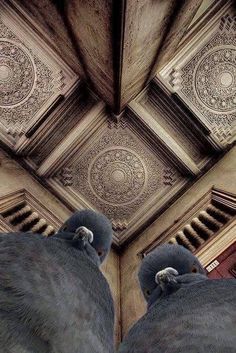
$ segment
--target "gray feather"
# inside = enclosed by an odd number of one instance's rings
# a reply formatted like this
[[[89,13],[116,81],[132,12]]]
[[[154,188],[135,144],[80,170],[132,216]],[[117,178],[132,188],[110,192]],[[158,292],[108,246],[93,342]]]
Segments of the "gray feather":
[[[204,270],[196,257],[183,247],[175,245],[164,245],[157,248],[144,259],[139,272],[139,279],[142,290],[147,301],[147,313],[133,326],[120,347],[119,353],[218,353],[236,353],[236,279],[209,280],[204,274]]]
[[[0,353],[113,353],[113,337],[114,315],[113,302],[108,284],[98,267],[100,261],[95,249],[88,243],[83,246],[77,241],[73,241],[73,237],[62,233],[62,237],[58,236],[48,238],[35,234],[13,233],[13,234],[0,234]]]

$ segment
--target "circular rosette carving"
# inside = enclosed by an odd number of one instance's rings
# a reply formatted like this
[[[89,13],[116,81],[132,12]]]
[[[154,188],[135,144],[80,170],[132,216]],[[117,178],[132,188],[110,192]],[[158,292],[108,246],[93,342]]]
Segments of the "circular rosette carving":
[[[201,103],[215,112],[225,112],[229,113],[234,111],[236,108],[236,50],[232,48],[219,48],[213,50],[205,55],[196,67],[194,79],[197,96]]]
[[[25,49],[18,44],[8,41],[4,40],[0,40],[0,106],[5,107],[10,107],[18,105],[24,102],[29,96],[32,93],[36,79],[36,75],[33,62],[31,58],[27,53]]]
[[[143,191],[145,186],[146,176],[146,171],[143,163],[139,156],[133,151],[123,148],[117,148],[119,147],[101,152],[91,163],[89,169],[89,182],[93,191],[99,199],[106,203],[114,205],[129,204],[138,198]]]

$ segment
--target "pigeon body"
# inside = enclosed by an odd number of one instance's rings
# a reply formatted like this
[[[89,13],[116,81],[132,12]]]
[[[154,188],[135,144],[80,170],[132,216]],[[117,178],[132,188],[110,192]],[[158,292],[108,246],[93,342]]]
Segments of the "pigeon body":
[[[47,238],[37,234],[14,233],[0,235],[0,353],[113,353],[113,337],[114,315],[113,302],[109,287],[99,268],[101,261],[96,248],[92,246],[90,230],[84,223],[83,218],[86,214],[87,219],[92,224],[94,218],[97,222],[97,214],[88,210],[82,211],[82,218],[78,212],[75,232],[61,231],[55,236]],[[102,244],[107,250],[105,254],[109,251],[112,233],[110,222],[106,219],[105,223],[101,222],[99,227],[93,229],[93,238],[102,236],[107,232],[108,239],[104,239]],[[105,220],[102,214],[100,219]],[[76,223],[75,217],[72,224]]]
[[[236,281],[229,279],[221,280],[209,280],[182,287],[177,291],[168,296],[158,299],[150,308],[147,312],[131,329],[121,345],[118,353],[208,353],[235,353],[236,341],[236,311],[235,307],[236,297]]]
[[[236,341],[236,279],[208,280],[198,259],[189,251],[181,246],[167,244],[157,248],[144,259],[139,272],[140,285],[147,302],[147,312],[131,329],[120,346],[119,353],[227,353],[235,353]]]

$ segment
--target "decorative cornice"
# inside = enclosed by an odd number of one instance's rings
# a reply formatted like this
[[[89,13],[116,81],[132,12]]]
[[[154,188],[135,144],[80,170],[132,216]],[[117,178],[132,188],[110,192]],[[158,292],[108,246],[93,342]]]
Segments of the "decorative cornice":
[[[36,233],[40,233],[46,236],[53,235],[62,223],[54,214],[37,200],[35,198],[33,195],[24,189],[22,189],[16,192],[10,193],[0,197],[0,220],[3,228],[5,228],[5,231],[24,231]]]
[[[144,256],[154,249],[157,246],[163,243],[181,244],[194,253],[198,252],[208,244],[213,238],[220,237],[223,230],[231,222],[235,220],[236,212],[236,196],[218,189],[212,188],[185,213],[178,222],[171,226],[164,232],[157,237],[157,239],[141,251],[139,255]]]
[[[106,111],[105,106],[103,102],[98,102],[88,111],[86,115],[86,119],[83,119],[76,124],[64,138],[60,143],[48,157],[43,162],[37,170],[37,174],[41,176],[47,177],[54,173],[57,168],[62,165],[64,161],[70,159],[71,157],[80,146],[83,146],[84,142],[88,140],[96,131],[100,126],[105,125],[106,119]]]
[[[167,115],[171,117],[172,123],[174,127],[178,132],[179,127],[182,126],[182,130],[189,138],[195,145],[199,145],[198,149],[203,147],[201,146],[207,146],[207,149],[211,151],[221,152],[224,149],[222,143],[216,138],[207,124],[203,120],[199,119],[198,115],[187,106],[184,101],[179,98],[178,94],[171,89],[170,88],[158,73],[151,82],[148,92],[149,101],[160,110],[165,112],[165,116]]]
[[[169,155],[170,159],[175,159],[179,168],[192,175],[196,175],[199,173],[199,169],[195,163],[191,159],[181,147],[165,130],[158,122],[158,121],[153,118],[141,105],[134,101],[129,104],[129,108],[134,115],[140,120],[147,130],[151,131],[151,133],[155,135],[156,144],[161,143],[162,148],[166,149],[167,154]]]

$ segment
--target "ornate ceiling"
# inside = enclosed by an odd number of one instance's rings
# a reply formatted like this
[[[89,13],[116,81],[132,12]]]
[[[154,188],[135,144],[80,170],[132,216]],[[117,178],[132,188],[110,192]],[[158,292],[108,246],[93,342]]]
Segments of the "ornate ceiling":
[[[113,221],[114,244],[118,247],[127,243],[149,224],[231,147],[235,140],[236,84],[236,21],[233,1],[204,1],[198,12],[201,1],[150,1],[122,1],[118,4],[110,1],[79,1],[67,0],[56,5],[48,0],[32,2],[5,0],[0,5],[0,138],[3,145],[12,151],[18,160],[66,205],[71,209],[88,207],[102,211]]]

